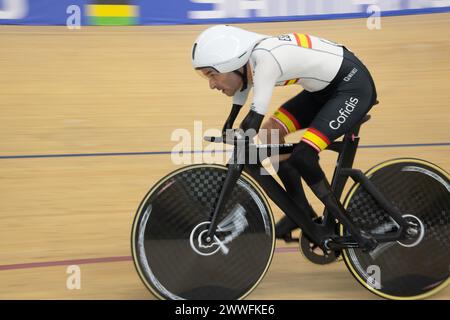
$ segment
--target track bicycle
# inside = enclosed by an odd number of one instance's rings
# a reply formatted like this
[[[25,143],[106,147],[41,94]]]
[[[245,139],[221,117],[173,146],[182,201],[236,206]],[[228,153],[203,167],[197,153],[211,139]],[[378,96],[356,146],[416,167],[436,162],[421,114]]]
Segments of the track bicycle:
[[[132,251],[135,267],[145,286],[159,299],[223,299],[243,299],[254,290],[266,274],[273,257],[275,246],[274,221],[271,209],[264,193],[301,229],[300,248],[306,258],[319,265],[336,261],[341,255],[350,272],[359,283],[375,294],[387,299],[420,299],[429,297],[447,286],[450,272],[450,175],[441,168],[429,162],[413,158],[401,158],[384,161],[365,172],[352,167],[360,139],[358,135],[362,124],[371,118],[367,114],[364,119],[340,141],[333,142],[327,149],[337,153],[337,160],[331,183],[333,192],[339,200],[349,177],[355,182],[343,201],[347,214],[343,217],[334,217],[325,209],[320,220],[305,215],[279,183],[271,175],[263,174],[262,161],[277,151],[280,155],[291,153],[296,144],[255,144],[236,130],[229,130],[220,137],[204,137],[208,141],[233,145],[232,155],[227,165],[205,164],[190,165],[170,173],[155,184],[141,202],[134,220],[132,232]],[[376,242],[376,248],[364,249],[353,236],[354,232],[369,233]],[[251,163],[247,160],[252,151],[258,158]],[[237,115],[230,115],[233,123]]]

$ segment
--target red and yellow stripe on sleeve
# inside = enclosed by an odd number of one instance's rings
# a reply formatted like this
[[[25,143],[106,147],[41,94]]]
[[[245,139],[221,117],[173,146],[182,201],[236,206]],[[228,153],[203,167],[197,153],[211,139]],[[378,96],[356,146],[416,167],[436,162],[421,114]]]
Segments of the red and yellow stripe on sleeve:
[[[294,35],[296,39],[298,45],[305,48],[312,48],[311,40],[309,36],[310,35],[304,34],[294,33]]]
[[[297,79],[286,80],[284,84],[284,86],[288,85],[295,84],[299,81],[299,78],[295,78]]]
[[[308,144],[312,147],[317,151],[319,152],[325,149],[330,143],[329,139],[322,133],[319,131],[313,128],[309,128],[304,134],[302,138],[302,141]]]

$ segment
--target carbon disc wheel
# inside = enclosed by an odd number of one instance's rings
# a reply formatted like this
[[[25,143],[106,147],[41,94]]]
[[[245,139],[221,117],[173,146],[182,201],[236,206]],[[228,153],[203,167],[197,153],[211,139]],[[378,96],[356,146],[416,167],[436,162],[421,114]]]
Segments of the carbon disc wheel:
[[[271,210],[264,196],[254,182],[242,174],[228,199],[221,215],[215,237],[209,241],[206,236],[210,223],[210,217],[227,172],[227,168],[219,165],[193,165],[177,170],[159,181],[149,192],[141,203],[134,221],[132,235],[132,248],[134,264],[142,281],[150,291],[160,299],[209,299],[242,299],[252,291],[263,278],[271,262],[275,246],[274,225]]]
[[[363,252],[359,249],[349,249],[343,250],[344,261],[352,274],[365,288],[384,298],[400,300],[426,298],[445,288],[449,284],[450,268],[450,191],[449,174],[432,163],[417,159],[404,158],[386,161],[369,170],[366,175],[391,203],[399,209],[405,219],[414,225],[411,239],[379,244],[376,249],[368,253]],[[372,234],[394,232],[399,227],[365,190],[359,184],[355,184],[347,195],[344,205],[352,221],[361,229]],[[345,230],[341,229],[341,235],[346,234]]]

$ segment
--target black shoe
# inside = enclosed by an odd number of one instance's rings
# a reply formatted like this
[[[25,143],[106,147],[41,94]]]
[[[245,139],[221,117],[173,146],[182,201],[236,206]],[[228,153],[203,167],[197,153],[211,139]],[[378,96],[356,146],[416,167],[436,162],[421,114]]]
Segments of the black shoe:
[[[355,227],[355,226],[346,213],[345,209],[339,200],[334,195],[328,182],[324,179],[314,185],[309,186],[314,193],[322,202],[325,206],[328,211],[332,214],[334,218],[338,219],[350,233],[353,238],[357,241],[361,249],[365,252],[371,251],[376,247],[378,243],[373,237],[373,236]]]
[[[292,235],[292,231],[299,228],[298,227],[289,217],[285,216],[277,222],[275,226],[275,238],[283,240],[287,243],[294,242],[298,242],[300,238],[293,238]]]

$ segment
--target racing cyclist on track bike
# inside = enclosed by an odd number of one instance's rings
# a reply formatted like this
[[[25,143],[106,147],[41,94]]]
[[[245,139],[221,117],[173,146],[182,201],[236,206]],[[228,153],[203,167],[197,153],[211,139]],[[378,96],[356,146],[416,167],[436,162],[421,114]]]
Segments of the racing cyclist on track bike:
[[[249,112],[239,126],[243,131],[266,129],[267,136],[259,136],[264,143],[284,143],[285,136],[298,130],[307,129],[291,155],[280,156],[277,173],[286,189],[302,212],[313,219],[317,218],[306,197],[300,179],[302,178],[334,217],[346,212],[339,200],[334,195],[322,169],[319,164],[319,153],[335,140],[358,125],[376,102],[377,97],[375,85],[369,71],[359,59],[344,46],[312,35],[295,33],[273,36],[255,33],[237,27],[225,25],[217,25],[207,29],[200,34],[193,45],[192,54],[193,67],[208,79],[210,88],[216,89],[233,98],[231,115],[235,117],[247,100],[250,91],[253,87],[253,97]],[[299,84],[304,90],[281,105],[269,119],[263,123],[263,119],[269,107],[274,87]],[[299,227],[285,215],[275,226],[276,238],[292,241],[291,231]],[[364,247],[372,247],[377,244],[369,234],[362,232],[354,237]],[[281,141],[271,141],[271,130],[277,130]],[[223,129],[231,129],[231,124],[227,124]]]

